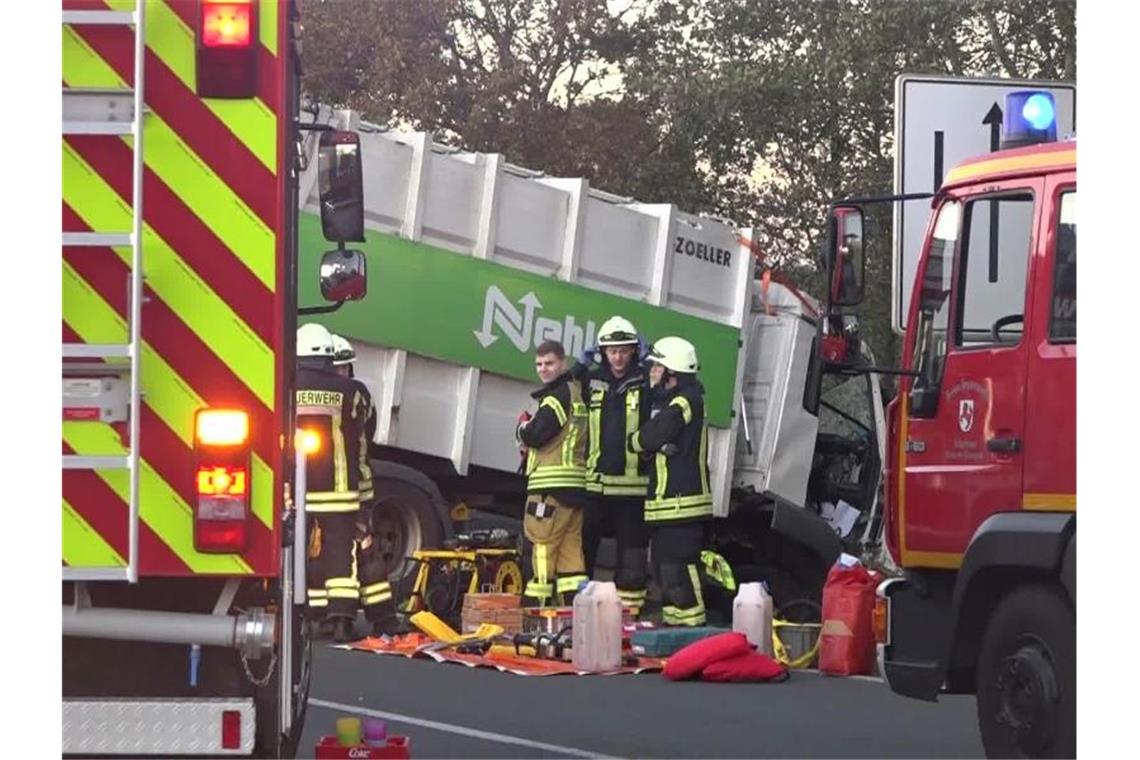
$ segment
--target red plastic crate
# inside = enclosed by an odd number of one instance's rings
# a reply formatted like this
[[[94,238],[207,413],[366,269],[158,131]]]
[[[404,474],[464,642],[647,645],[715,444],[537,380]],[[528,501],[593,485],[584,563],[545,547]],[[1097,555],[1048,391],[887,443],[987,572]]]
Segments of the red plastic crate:
[[[374,747],[363,745],[348,747],[340,745],[335,736],[323,736],[315,748],[315,759],[320,760],[370,760],[382,758],[410,758],[410,738],[403,736],[388,736],[386,747]]]

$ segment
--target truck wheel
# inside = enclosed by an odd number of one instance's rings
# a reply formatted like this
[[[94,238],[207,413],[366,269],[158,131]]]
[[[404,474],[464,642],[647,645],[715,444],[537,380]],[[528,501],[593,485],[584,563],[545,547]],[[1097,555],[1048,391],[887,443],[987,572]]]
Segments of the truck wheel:
[[[1075,616],[1059,590],[1043,586],[1030,586],[1015,590],[999,601],[988,624],[980,649],[976,678],[978,719],[982,741],[988,757],[1074,757],[1076,752],[1076,673]]]
[[[395,463],[372,460],[375,502],[372,518],[372,529],[388,568],[390,582],[398,587],[416,566],[406,559],[414,552],[423,549],[440,548],[449,531],[440,516],[443,505],[442,497],[434,482],[413,468]]]

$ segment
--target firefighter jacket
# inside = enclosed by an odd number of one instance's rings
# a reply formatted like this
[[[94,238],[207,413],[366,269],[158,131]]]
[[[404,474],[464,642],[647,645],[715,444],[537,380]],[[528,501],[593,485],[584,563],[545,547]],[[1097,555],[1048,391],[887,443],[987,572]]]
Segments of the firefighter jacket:
[[[683,377],[673,389],[656,391],[660,402],[653,412],[652,418],[628,438],[629,452],[654,452],[654,466],[651,471],[648,494],[645,504],[646,523],[670,523],[711,517],[713,512],[707,459],[708,435],[704,415],[703,388],[695,378]]]
[[[585,465],[586,411],[579,384],[571,381],[568,373],[563,373],[560,377],[531,394],[539,403],[538,411],[532,419],[518,427],[516,432],[519,442],[528,447],[526,467],[529,494],[553,494],[573,505],[583,504],[585,497],[586,474]]]
[[[361,427],[362,436],[359,448],[359,465],[360,471],[358,489],[360,493],[360,502],[365,503],[371,502],[374,498],[373,475],[369,459],[369,452],[370,444],[374,440],[377,424],[377,412],[370,393],[364,383],[359,380],[353,379],[363,397],[364,423]]]
[[[306,510],[313,512],[342,512],[358,510],[360,506],[361,446],[364,439],[367,408],[361,384],[330,369],[317,369],[301,366],[296,375],[296,402],[297,424],[300,429],[316,432],[320,447],[308,457],[307,469]]]
[[[586,468],[587,490],[607,496],[624,496],[645,497],[648,480],[646,463],[634,453],[627,450],[626,439],[648,420],[650,409],[647,397],[648,391],[647,377],[642,367],[634,364],[626,376],[620,380],[613,377],[607,364],[589,370],[585,381],[589,413],[589,445]]]

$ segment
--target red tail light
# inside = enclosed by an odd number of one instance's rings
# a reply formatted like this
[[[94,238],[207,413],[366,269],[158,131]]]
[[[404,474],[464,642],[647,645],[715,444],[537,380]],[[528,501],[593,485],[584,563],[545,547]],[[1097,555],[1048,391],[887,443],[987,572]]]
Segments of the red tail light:
[[[208,553],[240,553],[248,548],[250,533],[250,458],[248,414],[240,410],[223,410],[207,409],[199,412],[195,425],[198,463],[196,478],[197,499],[194,510],[194,544],[197,551]]]
[[[258,20],[256,4],[249,0],[199,0],[199,7],[196,54],[197,92],[201,97],[232,98],[251,98],[257,94],[257,50]]]

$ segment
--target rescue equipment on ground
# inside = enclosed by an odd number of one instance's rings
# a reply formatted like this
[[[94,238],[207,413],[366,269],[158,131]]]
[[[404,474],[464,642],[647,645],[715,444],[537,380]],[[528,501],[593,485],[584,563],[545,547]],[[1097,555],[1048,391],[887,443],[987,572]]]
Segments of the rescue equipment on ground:
[[[670,680],[686,680],[697,676],[709,665],[717,661],[750,653],[754,649],[744,634],[737,632],[727,632],[702,639],[686,646],[668,658],[662,674]]]
[[[623,607],[614,582],[591,581],[574,597],[572,625],[572,661],[576,668],[593,672],[611,671],[619,668],[622,662]]]
[[[751,652],[716,661],[706,666],[701,672],[701,680],[712,682],[780,682],[788,679],[789,675],[785,667],[769,656],[760,652]]]
[[[631,637],[631,648],[634,654],[657,657],[668,657],[694,642],[717,635],[730,632],[724,628],[704,626],[700,627],[667,627],[635,631]]]
[[[872,622],[876,588],[881,578],[877,572],[867,570],[855,557],[842,553],[828,573],[823,592],[822,623],[820,634],[819,668],[821,672],[836,675],[870,674],[873,670],[875,658],[875,639]]]
[[[405,614],[426,610],[455,624],[460,624],[461,606],[464,595],[485,592],[511,594],[521,594],[523,582],[517,546],[517,534],[501,529],[492,529],[457,535],[453,543],[445,549],[414,551],[409,560],[419,564],[413,586],[401,609]]]
[[[773,600],[762,583],[758,582],[743,583],[733,603],[733,630],[744,633],[752,645],[758,647],[762,653],[769,657],[773,657],[773,637],[772,632],[773,610]]]

